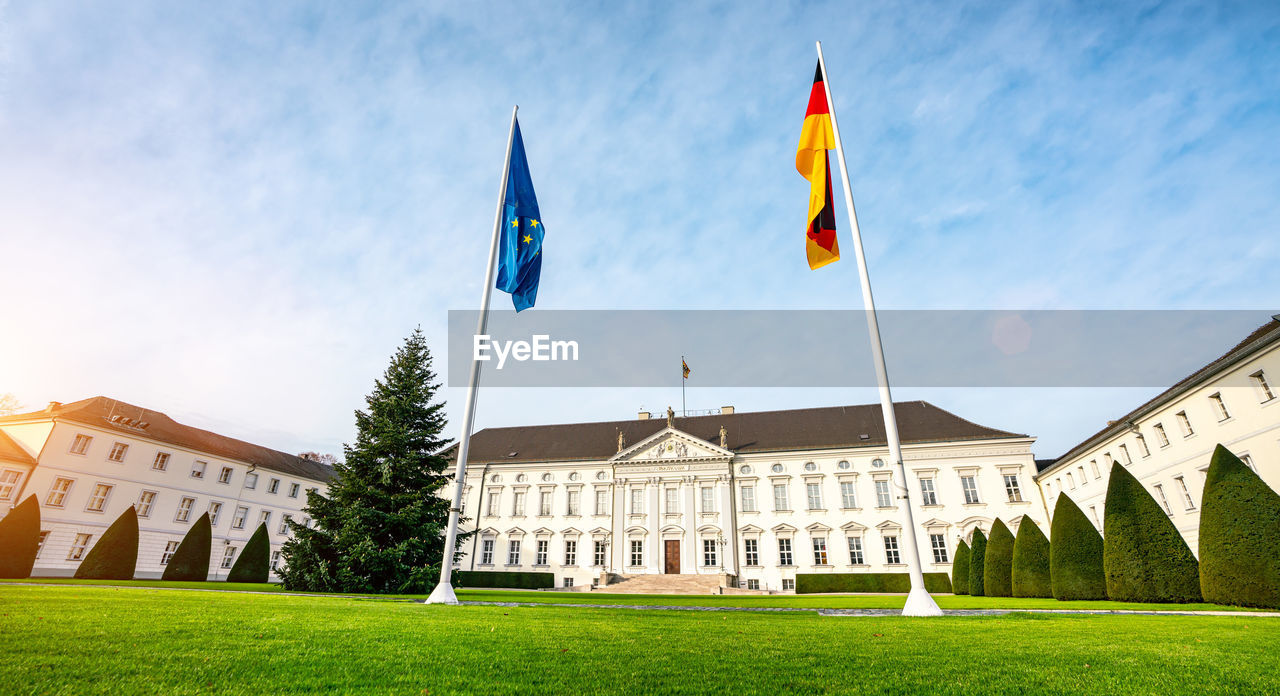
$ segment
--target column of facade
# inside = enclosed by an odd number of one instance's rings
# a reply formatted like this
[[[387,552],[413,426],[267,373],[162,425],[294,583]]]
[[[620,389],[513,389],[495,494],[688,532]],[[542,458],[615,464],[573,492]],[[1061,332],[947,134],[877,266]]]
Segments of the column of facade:
[[[698,568],[696,495],[697,491],[696,479],[692,476],[684,476],[681,481],[681,492],[683,512],[683,525],[685,532],[682,541],[683,550],[681,556],[681,574],[696,573]]]
[[[611,564],[613,573],[626,573],[625,559],[626,547],[625,531],[628,511],[625,506],[626,480],[620,479],[615,481],[612,496],[613,502],[611,510],[613,522],[611,532],[609,552],[613,560]]]
[[[660,500],[661,496],[661,478],[654,476],[648,479],[646,491],[647,497],[647,504],[646,511],[649,531],[645,549],[648,569],[650,573],[663,573],[662,563],[661,518]]]
[[[730,477],[726,475],[719,478],[717,484],[720,494],[720,508],[719,512],[720,528],[724,537],[725,544],[721,550],[723,558],[719,559],[727,573],[734,573],[736,553],[736,531],[733,527],[732,504],[732,487]]]

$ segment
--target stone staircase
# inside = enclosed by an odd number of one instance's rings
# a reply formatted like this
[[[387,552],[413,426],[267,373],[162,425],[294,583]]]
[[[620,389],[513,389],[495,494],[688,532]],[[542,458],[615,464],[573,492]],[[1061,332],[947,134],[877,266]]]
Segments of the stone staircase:
[[[636,594],[721,594],[722,575],[666,574],[642,574],[636,575],[610,574],[607,586],[597,587],[594,592]]]

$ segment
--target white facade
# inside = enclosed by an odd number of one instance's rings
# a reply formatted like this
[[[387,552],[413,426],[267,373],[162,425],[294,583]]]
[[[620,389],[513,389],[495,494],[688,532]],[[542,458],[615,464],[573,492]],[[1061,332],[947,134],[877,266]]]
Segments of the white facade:
[[[1280,396],[1280,321],[1272,321],[1226,355],[1068,452],[1036,477],[1051,511],[1061,493],[1067,493],[1101,532],[1103,526],[1106,491],[1113,461],[1121,463],[1139,480],[1170,517],[1191,548],[1198,555],[1200,500],[1213,449],[1220,443],[1240,457],[1274,490],[1280,490]]]
[[[738,587],[766,591],[793,591],[796,573],[906,572],[901,491],[885,445],[738,453],[670,426],[611,456],[593,460],[473,464],[468,468],[462,529],[479,532],[464,543],[460,569],[482,571],[538,571],[554,573],[557,585],[590,585],[606,573],[722,575]],[[1045,506],[1034,484],[1033,437],[1013,436],[991,439],[907,444],[903,445],[924,572],[949,572],[957,542],[979,527],[988,532],[997,516],[1013,529],[1027,516],[1047,531]]]
[[[261,464],[155,439],[144,429],[104,423],[100,425],[57,417],[47,412],[0,419],[0,431],[31,456],[24,465],[20,457],[0,458],[0,517],[32,494],[40,503],[42,541],[32,576],[71,576],[87,552],[110,524],[131,505],[138,511],[139,551],[135,574],[137,578],[160,578],[169,556],[201,514],[210,513],[213,535],[209,580],[225,579],[240,550],[261,522],[267,522],[271,540],[273,567],[287,535],[286,516],[303,523],[307,489],[325,490],[325,481],[271,469]]]

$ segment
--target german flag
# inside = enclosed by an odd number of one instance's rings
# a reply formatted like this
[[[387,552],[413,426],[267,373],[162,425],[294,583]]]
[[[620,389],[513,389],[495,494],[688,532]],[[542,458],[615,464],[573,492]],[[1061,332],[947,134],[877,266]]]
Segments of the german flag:
[[[820,62],[815,74],[796,156],[796,167],[799,173],[810,182],[806,247],[807,258],[811,269],[816,269],[839,259],[830,170],[827,151],[835,147],[835,140],[832,128]]]

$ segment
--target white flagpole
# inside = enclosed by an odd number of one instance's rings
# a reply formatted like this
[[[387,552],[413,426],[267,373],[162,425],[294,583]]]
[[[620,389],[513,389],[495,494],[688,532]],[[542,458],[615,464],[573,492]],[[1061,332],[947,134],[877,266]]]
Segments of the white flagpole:
[[[428,599],[426,604],[459,604],[451,583],[451,577],[457,530],[464,491],[467,461],[480,379],[481,363],[473,357],[457,456],[455,490],[449,516],[440,580]],[[487,267],[482,291],[481,308],[476,335],[481,335],[486,332],[488,315],[496,268],[504,201],[507,187],[509,169],[516,123],[517,105],[513,109],[506,153],[503,162],[502,174]]]
[[[909,489],[901,448],[871,287],[853,200],[850,183],[820,40],[816,45],[835,143],[838,162],[844,186],[844,196],[850,220],[856,259],[877,380],[890,456],[895,464],[901,491],[899,497],[905,507],[905,553],[908,563],[911,588],[902,612],[903,616],[941,616],[942,612],[924,586]]]

